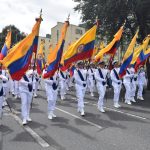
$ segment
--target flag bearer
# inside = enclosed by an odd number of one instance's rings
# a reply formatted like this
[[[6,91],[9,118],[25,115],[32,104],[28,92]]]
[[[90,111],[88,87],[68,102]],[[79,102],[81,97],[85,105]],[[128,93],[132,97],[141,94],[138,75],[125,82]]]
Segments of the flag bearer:
[[[123,78],[123,82],[126,90],[125,97],[125,103],[129,105],[131,105],[131,98],[132,100],[131,95],[131,83],[134,76],[134,74],[131,74],[130,69],[132,67],[129,66],[126,71],[126,73],[124,77]]]
[[[33,89],[32,84],[32,79],[33,73],[30,69],[22,78],[19,82],[19,90],[21,98],[21,112],[23,121],[22,122],[23,126],[24,125],[28,124],[26,123],[32,121],[30,117],[30,110],[32,98],[32,93]]]
[[[3,101],[4,97],[3,96],[4,92],[3,87],[3,81],[7,82],[8,80],[4,75],[0,74],[0,126],[2,123],[2,112],[3,114],[2,109]]]
[[[56,117],[56,115],[54,113],[56,103],[58,95],[58,72],[55,72],[54,76],[49,78],[50,79],[44,79],[44,80],[46,84],[47,93],[48,99],[47,97],[48,101],[48,119],[52,120],[52,119]]]
[[[143,66],[140,66],[137,77],[138,87],[137,99],[142,100],[144,100],[143,96],[143,92],[144,84],[147,84],[146,81],[145,73],[144,68]]]
[[[78,102],[78,112],[82,113],[81,114],[81,116],[84,116],[85,115],[84,108],[84,98],[87,85],[87,70],[84,69],[84,65],[83,62],[78,62],[77,67],[78,68],[74,71],[75,87],[76,91],[76,95]]]
[[[59,82],[60,90],[60,94],[61,100],[64,100],[65,98],[66,90],[67,86],[67,82],[66,84],[67,80],[67,71],[61,71],[60,69],[59,74]]]
[[[119,108],[120,107],[119,102],[120,93],[122,84],[122,80],[119,78],[119,74],[120,68],[118,62],[119,61],[114,61],[112,64],[114,68],[111,70],[110,76],[112,81],[112,85],[114,90],[114,96],[113,100],[114,102],[114,106],[115,108]]]
[[[105,65],[104,61],[102,61],[99,63],[99,67],[98,67],[95,72],[95,76],[97,84],[97,88],[99,96],[98,104],[98,108],[100,112],[105,112],[104,107],[103,109],[104,102],[104,98],[106,91],[106,80],[108,72],[108,71],[109,70],[105,69]]]

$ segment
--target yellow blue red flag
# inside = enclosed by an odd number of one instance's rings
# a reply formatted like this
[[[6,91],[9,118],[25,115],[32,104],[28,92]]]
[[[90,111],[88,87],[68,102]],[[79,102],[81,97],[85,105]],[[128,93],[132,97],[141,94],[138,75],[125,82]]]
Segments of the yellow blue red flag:
[[[74,43],[73,44],[69,46],[68,50],[64,53],[63,58],[63,64],[61,64],[65,66],[69,66],[74,62],[75,62],[79,60],[84,60],[88,58],[92,58],[91,57],[93,53],[95,40],[96,34],[97,25],[94,25],[91,29],[86,32],[83,36]]]
[[[119,75],[121,79],[126,73],[126,71],[127,67],[131,64],[130,63],[132,60],[134,49],[135,43],[136,45],[136,41],[138,34],[138,29],[132,40],[128,47],[128,48],[125,54],[124,55],[122,64],[120,68]]]
[[[30,62],[31,64],[32,53],[35,52],[36,52],[38,37],[39,30],[42,19],[41,16],[36,21],[36,23],[33,28],[31,33],[21,41],[14,46],[14,47],[10,49],[10,51],[7,55],[2,61],[2,63],[8,70],[10,74],[12,79],[15,80],[20,80],[25,73],[28,69]]]
[[[43,78],[48,78],[53,76],[59,67],[59,66],[63,52],[63,51],[65,40],[67,29],[69,25],[69,21],[66,21],[62,29],[61,37],[60,38],[58,43],[55,48],[52,52],[50,52],[48,63],[49,64],[47,68],[47,72],[43,75]]]
[[[95,61],[97,61],[103,58],[103,55],[106,54],[115,55],[116,51],[118,48],[120,44],[120,40],[122,36],[123,31],[123,27],[125,26],[122,26],[114,36],[114,39],[104,48],[99,51],[99,52],[95,57]]]
[[[5,56],[6,58],[7,53],[10,48],[11,44],[11,33],[12,35],[11,31],[12,30],[8,31],[5,42],[4,46],[2,48],[0,55],[0,60],[2,60]]]

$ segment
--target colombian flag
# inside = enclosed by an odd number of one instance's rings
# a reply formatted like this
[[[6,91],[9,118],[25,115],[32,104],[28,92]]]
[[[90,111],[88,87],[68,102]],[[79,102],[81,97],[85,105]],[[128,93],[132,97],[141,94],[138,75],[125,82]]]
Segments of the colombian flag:
[[[138,31],[137,31],[130,44],[125,54],[124,55],[123,62],[120,68],[119,75],[121,79],[126,73],[126,71],[127,67],[131,64],[130,63],[132,60],[134,49],[134,48],[138,34]]]
[[[145,51],[146,50],[149,43],[150,37],[146,37],[142,44],[137,47],[134,51],[134,52],[132,60],[130,64],[133,66],[135,66],[137,60],[142,50]]]
[[[135,66],[135,70],[137,73],[137,70],[139,66],[139,65],[143,65],[143,62],[144,64],[148,57],[149,59],[150,56],[150,47],[148,50],[144,51],[142,50],[139,55],[136,62]]]
[[[19,81],[28,69],[28,67],[31,61],[32,53],[36,51],[37,43],[35,42],[38,36],[40,26],[42,18],[41,19],[41,15],[40,18],[38,18],[36,23],[33,28],[32,32],[25,38],[13,47],[5,58],[3,59],[2,64],[7,68],[8,68],[10,74],[13,80],[17,80]]]
[[[71,45],[70,46],[66,52],[64,54],[62,60],[63,58],[63,63],[61,63],[65,66],[68,66],[74,62],[78,61],[79,60],[83,60],[91,57],[93,53],[95,40],[96,34],[97,25],[94,25],[91,29],[86,32],[83,36],[74,43]]]
[[[45,62],[43,53],[44,45],[44,41],[41,41],[40,46],[40,48],[37,55],[39,55],[36,57],[38,57],[36,62],[37,68],[37,72],[40,76],[41,75],[45,66]]]
[[[122,26],[114,36],[114,38],[105,48],[101,49],[99,53],[95,56],[95,61],[97,61],[103,58],[103,55],[106,54],[115,55],[116,51],[118,48],[120,44],[120,40],[122,36],[123,31],[123,27],[125,26]]]
[[[11,44],[11,32],[10,30],[7,34],[4,46],[3,47],[0,54],[0,60],[3,60],[4,57],[6,57],[7,53],[10,48]]]
[[[69,21],[66,21],[62,29],[62,32],[61,37],[58,43],[53,51],[51,52],[50,53],[48,61],[48,65],[49,64],[47,68],[47,74],[46,72],[43,76],[43,78],[47,78],[52,77],[59,67],[59,66],[61,59],[63,51],[64,44],[65,42],[65,38],[68,26],[69,26]]]

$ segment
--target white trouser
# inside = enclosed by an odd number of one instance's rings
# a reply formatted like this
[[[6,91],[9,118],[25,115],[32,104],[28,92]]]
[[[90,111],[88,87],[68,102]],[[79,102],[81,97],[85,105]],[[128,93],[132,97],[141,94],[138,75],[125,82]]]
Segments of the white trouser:
[[[103,108],[104,102],[104,98],[106,91],[106,86],[101,83],[97,83],[97,88],[99,96],[98,105],[98,106],[99,109]]]
[[[112,84],[114,91],[114,98],[113,99],[114,103],[117,103],[118,105],[120,94],[121,88],[121,84],[119,85],[116,83],[112,83]]]
[[[6,83],[4,84],[3,85],[3,91],[4,89],[3,93],[4,91],[4,96],[8,96],[9,90],[9,85],[10,84]]]
[[[13,95],[15,91],[15,82],[12,80],[10,80],[10,88]]]
[[[19,94],[19,82],[18,81],[14,81],[15,89],[14,93],[17,97]]]
[[[136,84],[135,81],[132,81],[131,86],[131,97],[135,97],[136,88]]]
[[[75,85],[76,91],[76,95],[78,102],[78,109],[80,109],[80,110],[84,108],[84,98],[86,89],[87,88],[80,85],[76,84]]]
[[[125,96],[125,100],[131,100],[131,83],[129,82],[128,82],[124,83],[124,84],[126,91]]]
[[[21,111],[22,117],[23,119],[27,119],[28,118],[30,114],[30,110],[32,98],[32,93],[26,92],[20,92],[21,100]]]
[[[58,94],[58,90],[57,89],[55,90],[52,89],[52,86],[50,89],[49,87],[47,92],[48,96],[48,113],[49,113],[55,110],[56,103]]]
[[[0,96],[0,119],[2,118],[3,108],[2,110],[3,100],[3,96]]]
[[[94,84],[95,80],[94,82],[93,78],[89,78],[89,88],[91,93],[95,92],[94,91]]]
[[[66,92],[66,81],[62,80],[59,82],[60,86],[60,93],[61,97],[64,97]]]
[[[40,82],[37,81],[33,82],[33,88],[34,94],[37,94],[37,91],[39,83]]]
[[[138,91],[137,95],[138,97],[142,97],[143,96],[143,92],[144,84],[138,84]]]

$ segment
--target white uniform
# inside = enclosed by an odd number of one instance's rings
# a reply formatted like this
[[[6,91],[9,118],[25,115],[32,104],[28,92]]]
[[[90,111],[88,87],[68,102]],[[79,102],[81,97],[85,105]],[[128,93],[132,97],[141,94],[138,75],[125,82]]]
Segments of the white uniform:
[[[95,76],[97,84],[97,88],[99,96],[98,105],[98,109],[102,112],[104,112],[103,106],[104,104],[104,98],[106,91],[106,78],[108,71],[106,69],[98,68],[97,70],[96,68],[95,75]],[[101,71],[101,75],[100,73]]]
[[[114,98],[113,99],[114,103],[114,107],[116,107],[117,108],[121,106],[118,104],[119,100],[120,93],[122,84],[122,82],[119,78],[119,74],[120,68],[115,68],[111,70],[110,76],[112,81],[112,85],[114,90]]]
[[[87,85],[87,70],[83,69],[76,69],[74,72],[75,85],[76,91],[76,95],[78,102],[78,112],[81,112],[81,115],[84,115],[84,98]],[[83,79],[81,78],[79,72],[80,72],[83,78]]]
[[[91,68],[89,69],[88,70],[88,75],[89,87],[91,94],[91,96],[94,96],[94,92],[95,82],[95,73],[94,75],[95,69]]]
[[[135,96],[136,91],[137,79],[137,75],[135,73],[135,69],[133,67],[129,69],[130,73],[134,76],[131,78],[131,100],[132,102],[136,102],[134,98]]]
[[[146,85],[146,79],[144,70],[140,70],[138,73],[137,77],[138,87],[137,99],[144,100],[143,97],[143,88],[145,83]]]
[[[55,109],[56,102],[58,95],[58,74],[59,73],[55,72],[54,76],[48,79],[46,79],[44,80],[46,84],[47,88],[46,86],[47,91],[48,101],[48,118],[51,119],[54,117],[56,117],[53,112]]]
[[[6,77],[8,80],[8,81],[3,81],[3,85],[4,95],[4,99],[7,99],[8,94],[10,89],[9,86],[10,88],[9,84],[9,75],[7,70],[2,70],[2,75]]]
[[[61,100],[64,100],[65,98],[66,90],[67,86],[67,82],[66,84],[67,80],[67,73],[65,70],[64,72],[60,71],[59,74],[59,80],[60,92]]]
[[[30,110],[32,98],[32,75],[30,75],[31,71],[29,74],[29,70],[26,74],[27,80],[23,77],[22,78],[19,82],[19,90],[21,98],[21,112],[23,120],[23,124],[25,124],[28,122],[26,121],[31,121],[30,116]],[[30,89],[29,87],[30,85]]]
[[[132,98],[131,97],[131,82],[134,76],[133,73],[132,75],[129,68],[127,68],[125,76],[123,78],[123,82],[126,90],[125,97],[125,103],[129,104],[130,106]]]
[[[8,80],[4,75],[0,75],[0,121],[2,118],[2,112],[3,98],[4,91],[3,88],[3,81],[7,82]],[[1,125],[1,121],[0,123]]]
[[[16,99],[20,96],[19,93],[19,81],[14,80],[14,94]]]

